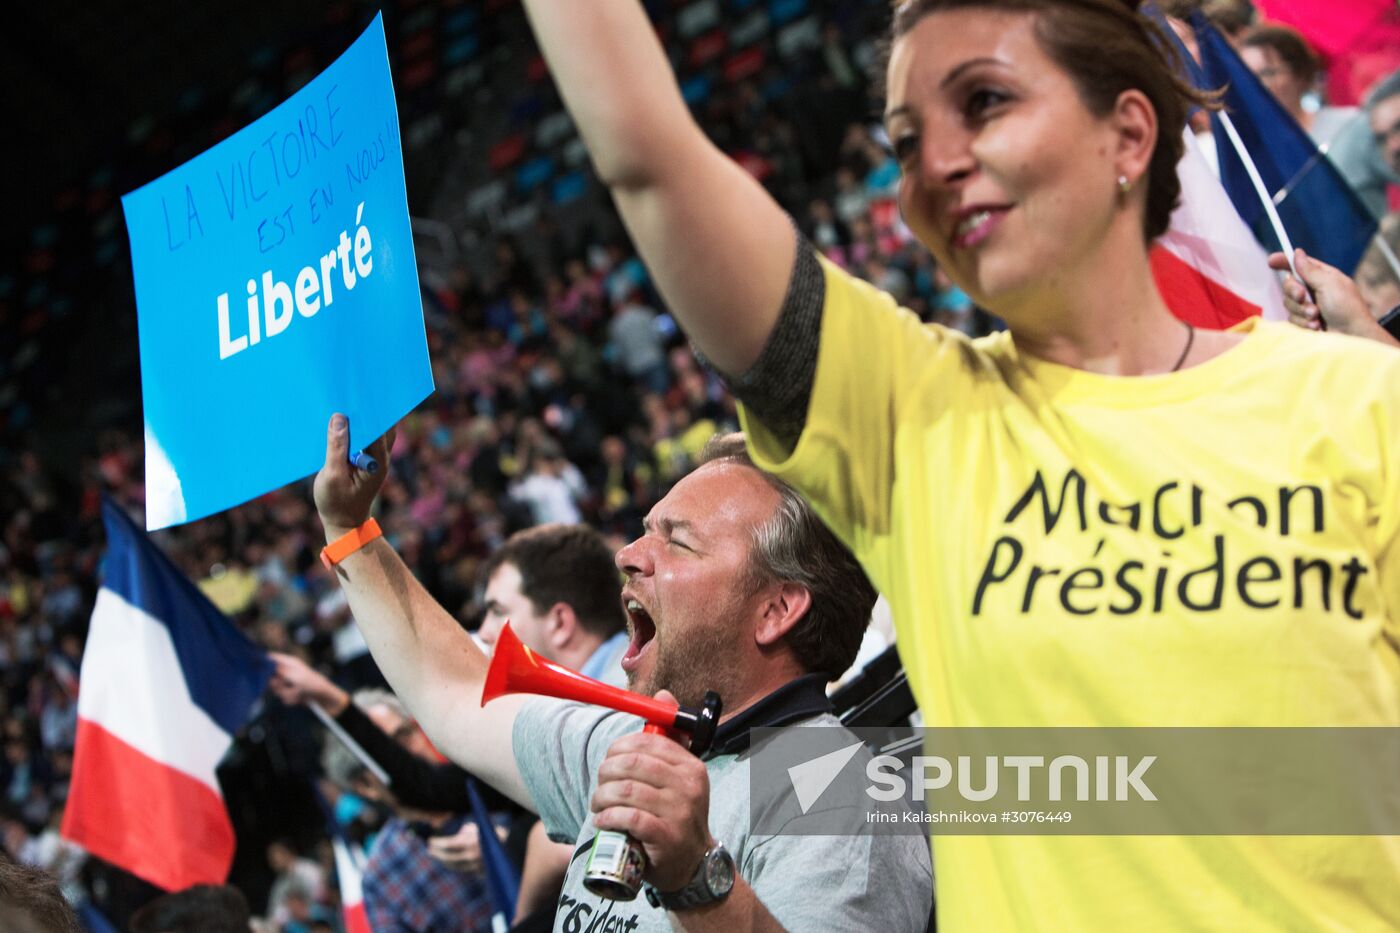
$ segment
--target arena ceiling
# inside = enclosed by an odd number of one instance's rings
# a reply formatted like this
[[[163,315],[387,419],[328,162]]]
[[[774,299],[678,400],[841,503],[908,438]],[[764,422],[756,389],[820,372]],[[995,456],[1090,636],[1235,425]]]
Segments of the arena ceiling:
[[[44,217],[57,190],[83,180],[126,135],[133,121],[147,114],[158,118],[172,111],[191,89],[220,90],[236,81],[260,48],[314,31],[317,25],[359,6],[350,0],[297,0],[288,3],[263,0],[123,0],[45,0],[7,6],[5,27],[0,28],[0,114],[6,125],[5,188],[5,240],[24,236],[31,223]]]

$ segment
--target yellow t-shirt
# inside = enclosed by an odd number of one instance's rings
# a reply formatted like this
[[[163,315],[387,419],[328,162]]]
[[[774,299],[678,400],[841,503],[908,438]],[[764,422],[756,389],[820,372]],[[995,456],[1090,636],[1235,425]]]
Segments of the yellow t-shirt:
[[[900,654],[928,726],[1400,726],[1400,461],[1400,353],[1377,344],[1254,321],[1239,346],[1182,373],[1136,378],[1104,377],[1021,356],[1007,333],[975,340],[920,322],[881,292],[823,261],[826,293],[815,383],[803,433],[790,455],[746,410],[740,414],[756,462],[800,489],[859,559],[893,609]],[[1400,929],[1400,840],[1394,837],[1086,836],[934,836],[941,930]]]

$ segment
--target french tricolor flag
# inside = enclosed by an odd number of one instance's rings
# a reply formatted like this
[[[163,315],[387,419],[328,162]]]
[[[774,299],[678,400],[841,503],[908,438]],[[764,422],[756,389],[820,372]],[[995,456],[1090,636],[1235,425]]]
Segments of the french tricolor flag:
[[[72,778],[61,833],[93,854],[169,891],[201,883],[224,883],[234,856],[235,838],[214,770],[263,691],[273,669],[269,659],[225,618],[116,505],[104,500],[103,516],[108,542],[103,583],[97,597],[80,672],[79,721]]]
[[[346,841],[339,835],[334,835],[332,841],[339,887],[345,933],[372,933],[362,895],[362,865]]]
[[[1267,255],[1244,223],[1198,147],[1190,130],[1185,131],[1186,152],[1178,165],[1181,201],[1172,215],[1168,231],[1157,239],[1150,253],[1153,275],[1164,301],[1178,318],[1202,328],[1226,329],[1248,317],[1259,315],[1272,320],[1287,320],[1277,276],[1267,265]]]
[[[1185,153],[1176,167],[1182,195],[1169,221],[1169,229],[1154,242],[1149,254],[1155,282],[1168,308],[1180,319],[1195,326],[1213,329],[1226,329],[1253,315],[1272,320],[1288,320],[1278,279],[1267,265],[1267,256],[1197,144],[1190,127],[1183,129]],[[1156,4],[1149,1],[1140,8],[1171,37],[1187,73],[1182,77],[1199,87],[1208,86],[1200,80],[1199,68]]]

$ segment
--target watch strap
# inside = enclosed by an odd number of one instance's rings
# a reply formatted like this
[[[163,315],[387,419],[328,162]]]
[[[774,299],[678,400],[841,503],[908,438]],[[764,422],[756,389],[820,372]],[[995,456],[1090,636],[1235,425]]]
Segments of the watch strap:
[[[321,561],[328,571],[333,572],[335,566],[376,538],[383,536],[381,529],[375,518],[369,518],[363,523],[325,546],[320,553]]]
[[[732,891],[732,879],[730,887],[722,892],[715,892],[710,889],[707,879],[708,869],[713,858],[721,858],[730,862],[731,880],[735,871],[732,857],[721,843],[706,853],[691,880],[686,886],[676,891],[662,892],[647,884],[645,891],[647,900],[654,907],[671,911],[690,909],[722,901]]]

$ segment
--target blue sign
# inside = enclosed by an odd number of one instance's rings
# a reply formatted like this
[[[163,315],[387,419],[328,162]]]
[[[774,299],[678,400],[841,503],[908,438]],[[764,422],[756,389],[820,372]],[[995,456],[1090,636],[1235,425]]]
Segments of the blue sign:
[[[326,424],[334,410],[349,415],[352,449],[366,447],[433,390],[407,204],[398,121],[382,22],[378,16],[348,50],[325,71],[267,115],[171,172],[123,198],[135,279],[145,422],[147,529],[153,530],[214,514],[316,471],[324,460]]]

